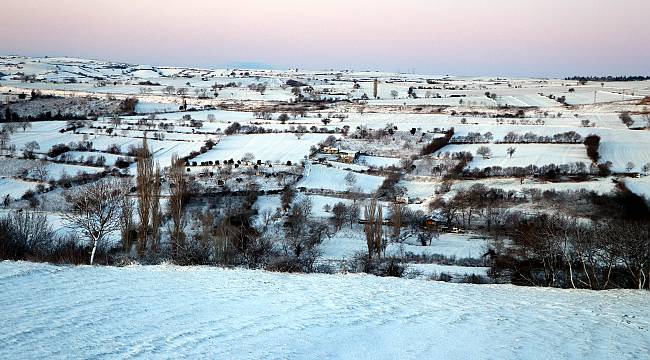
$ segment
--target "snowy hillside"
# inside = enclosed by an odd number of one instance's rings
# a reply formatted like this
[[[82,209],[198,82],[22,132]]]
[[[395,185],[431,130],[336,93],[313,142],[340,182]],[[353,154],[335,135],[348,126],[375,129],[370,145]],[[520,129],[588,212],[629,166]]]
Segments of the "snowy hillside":
[[[99,267],[66,267],[5,261],[0,264],[1,313],[0,358],[168,358],[325,359],[420,359],[424,358],[467,359],[641,359],[650,352],[650,298],[646,292],[626,291],[574,291],[506,286],[476,286],[358,275],[297,275],[197,267],[183,268],[168,266],[113,268]]]

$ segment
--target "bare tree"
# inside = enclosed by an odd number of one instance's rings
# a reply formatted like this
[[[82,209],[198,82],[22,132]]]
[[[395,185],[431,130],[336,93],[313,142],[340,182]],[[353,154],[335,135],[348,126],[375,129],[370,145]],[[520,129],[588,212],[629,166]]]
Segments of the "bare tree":
[[[90,265],[93,265],[95,255],[98,245],[104,241],[109,234],[120,229],[120,220],[121,202],[123,194],[119,183],[111,179],[104,179],[96,182],[90,185],[74,188],[65,194],[66,201],[70,207],[69,211],[63,213],[63,217],[69,225],[81,233],[91,242],[92,250],[90,257]]]
[[[187,183],[184,174],[184,161],[174,154],[172,156],[172,165],[169,172],[170,195],[168,205],[171,222],[171,245],[172,257],[176,256],[184,244],[184,235],[182,230],[183,226],[183,209],[186,201]]]
[[[137,185],[138,207],[139,222],[138,237],[138,244],[137,248],[138,256],[144,256],[147,248],[148,233],[150,224],[151,216],[152,195],[151,186],[154,178],[153,157],[148,147],[146,134],[142,146],[138,151],[137,160],[136,187]]]
[[[383,232],[382,223],[383,219],[382,210],[382,206],[378,204],[377,199],[373,198],[365,208],[364,214],[365,218],[364,230],[367,242],[368,252],[368,257],[371,258],[376,254],[378,258],[381,257]]]
[[[299,140],[301,139],[303,135],[307,132],[307,128],[305,126],[299,125],[298,127],[297,125],[296,131],[294,134],[297,138]]]
[[[27,143],[26,143],[23,148],[23,154],[25,158],[34,158],[34,153],[35,151],[40,149],[40,145],[35,141],[31,141]]]
[[[359,220],[359,218],[361,210],[358,204],[353,204],[346,207],[346,218],[349,223],[351,229],[353,224]]]
[[[5,149],[7,149],[9,145],[11,140],[10,137],[10,132],[3,127],[0,131],[0,154],[2,154],[3,153]]]
[[[281,195],[281,206],[283,211],[288,211],[292,204],[296,194],[295,188],[289,185],[286,185],[283,189]]]
[[[48,163],[47,162],[42,160],[43,161],[36,161],[31,171],[32,176],[38,180],[42,181],[46,181],[49,175],[48,167]]]
[[[447,227],[451,227],[454,220],[457,217],[458,209],[457,205],[455,201],[446,201],[443,199],[439,199],[429,204],[432,211],[433,210],[437,210],[442,217]]]
[[[159,232],[162,216],[160,209],[161,185],[162,182],[160,166],[157,164],[152,180],[151,189],[151,248],[153,253],[157,253],[159,249]]]
[[[259,213],[259,221],[261,221],[263,233],[267,229],[273,219],[274,213],[273,215],[273,210],[270,208],[263,208]]]
[[[357,183],[357,176],[352,172],[347,172],[349,173],[345,176],[345,180],[348,192],[352,192],[355,190],[355,186]]]
[[[517,149],[513,147],[509,147],[506,151],[510,158],[512,158],[512,156],[515,152],[516,150]]]
[[[167,86],[162,90],[164,94],[168,95],[172,95],[174,94],[176,90],[174,86],[168,85],[170,86]]]
[[[333,206],[331,210],[332,214],[332,220],[334,224],[336,230],[340,230],[346,219],[346,215],[347,209],[344,203],[340,202],[338,202]]]
[[[392,237],[394,242],[399,242],[400,240],[401,231],[403,218],[404,204],[395,202],[395,203],[391,204],[390,209],[390,214],[391,224],[393,228]]]
[[[480,146],[476,151],[477,155],[483,156],[481,157],[484,159],[489,159],[492,154],[492,152],[490,148],[486,146]]]
[[[123,194],[121,202],[120,221],[120,226],[122,245],[123,251],[130,252],[132,244],[131,232],[133,229],[134,224],[133,217],[133,212],[134,202],[129,196],[130,191],[132,186],[132,182],[130,178],[123,178],[120,184]]]
[[[27,128],[32,128],[32,124],[31,122],[26,120],[23,120],[19,122],[18,125],[22,128],[23,132],[25,132]]]

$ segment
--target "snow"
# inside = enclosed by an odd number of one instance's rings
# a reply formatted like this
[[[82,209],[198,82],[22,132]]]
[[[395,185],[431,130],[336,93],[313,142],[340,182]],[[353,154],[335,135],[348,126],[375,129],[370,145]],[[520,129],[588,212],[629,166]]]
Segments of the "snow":
[[[580,105],[598,103],[603,103],[627,100],[642,99],[642,96],[635,96],[626,94],[622,94],[608,91],[580,91],[580,89],[576,89],[576,92],[571,92],[555,94],[556,98],[562,96],[566,96],[566,103],[572,105]]]
[[[179,105],[175,104],[170,104],[150,102],[138,102],[134,111],[140,114],[159,113],[172,112],[178,110]]]
[[[400,159],[396,158],[384,157],[374,156],[360,155],[357,161],[360,164],[368,166],[382,167],[399,166],[400,164]]]
[[[611,171],[618,172],[626,172],[626,164],[631,161],[634,165],[633,171],[640,172],[644,164],[650,164],[650,132],[641,130],[639,131],[631,131],[614,133],[612,132],[601,135],[601,141],[599,151],[601,157],[600,162],[611,161],[613,165]]]
[[[105,168],[99,167],[94,167],[88,166],[67,164],[53,163],[48,163],[46,167],[48,174],[48,179],[53,179],[57,180],[62,178],[64,175],[71,176],[76,176],[84,173],[91,174],[103,172]]]
[[[436,188],[439,184],[435,182],[409,181],[403,180],[398,183],[398,186],[403,186],[407,191],[406,195],[411,202],[418,199],[423,200],[428,198],[434,195]]]
[[[480,259],[487,251],[489,247],[489,240],[468,234],[441,233],[438,239],[434,239],[429,246],[413,245],[416,243],[396,243],[392,242],[387,245],[386,252],[386,256],[403,256],[407,254],[420,255],[439,255],[451,258],[459,259],[463,258]],[[367,253],[367,246],[363,231],[360,226],[356,225],[351,229],[349,224],[345,224],[339,231],[330,238],[325,239],[320,247],[322,254],[322,258],[326,260],[338,260],[351,259],[358,253]],[[384,231],[388,232],[390,229],[385,226]]]
[[[319,190],[322,189],[336,191],[346,191],[349,189],[345,178],[351,172],[321,165],[311,165],[305,173],[305,177],[295,185],[295,187]],[[385,181],[383,177],[368,175],[366,174],[354,173],[356,180],[354,187],[358,187],[360,192],[368,194],[374,193],[381,185]]]
[[[650,201],[650,176],[645,176],[640,178],[630,178],[624,180],[625,184],[629,190],[638,195],[645,197],[646,200]]]
[[[453,277],[458,277],[472,275],[476,275],[487,276],[489,268],[487,267],[474,267],[464,266],[446,265],[422,263],[411,263],[405,264],[411,273],[419,272],[423,274],[421,276],[426,278],[434,275],[447,274],[451,275]]]
[[[540,166],[552,164],[558,165],[582,162],[587,165],[591,163],[590,159],[587,156],[585,146],[581,144],[486,144],[467,144],[457,145],[456,144],[446,146],[436,154],[441,154],[446,152],[453,153],[463,151],[472,153],[473,159],[468,165],[469,168],[482,168],[498,166],[505,168],[508,167],[525,167],[529,165],[535,165]],[[492,156],[486,159],[476,153],[477,149],[482,146],[487,146],[492,152]],[[510,147],[517,148],[511,158],[506,151]]]
[[[30,190],[35,191],[37,186],[39,183],[35,182],[31,182],[15,179],[10,178],[0,177],[0,200],[5,198],[8,194],[12,199],[16,199],[20,198],[23,194]]]
[[[469,234],[441,233],[438,239],[434,239],[430,246],[413,245],[406,243],[397,244],[391,242],[386,249],[387,256],[395,255],[396,256],[411,253],[417,255],[442,255],[446,257],[479,259],[487,252],[489,245],[488,239],[483,238],[479,238]]]
[[[448,359],[584,359],[636,359],[645,357],[650,351],[650,298],[646,292],[630,290],[595,291],[516,287],[511,285],[473,285],[355,275],[297,275],[248,270],[200,267],[140,266],[121,268],[81,266],[77,267],[4,261],[0,265],[0,324],[1,358],[227,358],[250,359],[270,358],[297,359],[397,359],[443,358]]]
[[[257,160],[285,163],[286,161],[298,162],[310,153],[310,148],[325,140],[327,136],[326,134],[305,134],[299,140],[294,134],[288,133],[261,134],[239,135],[228,136],[224,138],[211,150],[194,158],[193,161],[220,161],[232,159],[236,160],[240,160],[248,153],[252,153]]]

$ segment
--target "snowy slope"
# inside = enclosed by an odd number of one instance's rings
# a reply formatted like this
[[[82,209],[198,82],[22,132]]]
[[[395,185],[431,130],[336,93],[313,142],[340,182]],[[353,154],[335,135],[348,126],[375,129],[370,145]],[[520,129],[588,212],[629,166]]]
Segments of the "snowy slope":
[[[646,357],[650,349],[650,295],[641,291],[573,291],[500,285],[478,286],[356,275],[297,275],[200,267],[181,268],[169,266],[113,268],[109,267],[58,267],[41,264],[2,262],[0,266],[0,327],[0,358],[176,358],[261,359],[398,359],[637,359]]]

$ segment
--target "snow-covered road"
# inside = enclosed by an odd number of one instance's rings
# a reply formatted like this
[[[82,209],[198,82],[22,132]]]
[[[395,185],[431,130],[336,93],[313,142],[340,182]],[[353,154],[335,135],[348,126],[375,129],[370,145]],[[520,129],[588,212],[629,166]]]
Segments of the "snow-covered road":
[[[598,292],[516,287],[508,285],[483,286],[375,277],[363,275],[295,275],[243,270],[165,266],[115,268],[107,267],[67,267],[6,261],[0,264],[0,358],[213,358],[217,359],[262,358],[320,359],[324,358],[377,359],[472,359],[647,358],[650,351],[650,292],[629,290]]]

